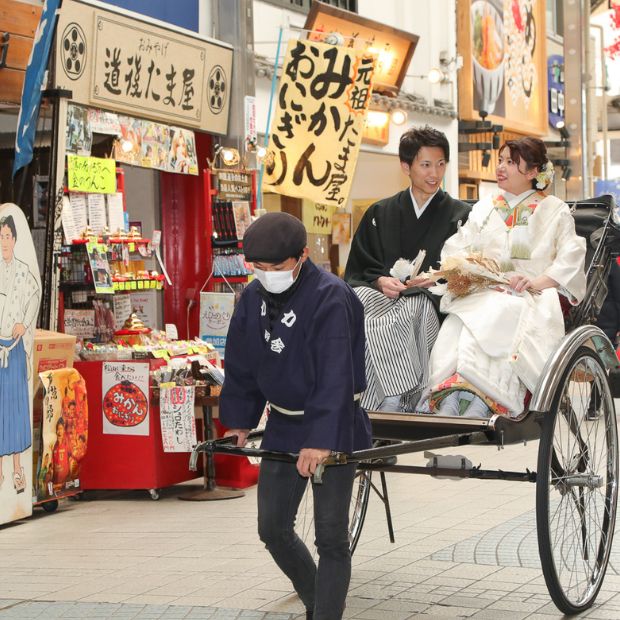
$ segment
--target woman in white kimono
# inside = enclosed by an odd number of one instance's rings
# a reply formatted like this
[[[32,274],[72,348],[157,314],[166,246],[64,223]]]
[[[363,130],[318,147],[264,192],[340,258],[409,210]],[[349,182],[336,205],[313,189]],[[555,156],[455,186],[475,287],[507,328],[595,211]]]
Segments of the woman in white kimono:
[[[13,463],[13,485],[16,493],[22,493],[26,487],[24,468],[21,463],[20,456],[23,451],[30,447],[32,441],[28,379],[28,353],[31,349],[31,341],[32,327],[35,323],[39,305],[40,287],[36,277],[31,273],[28,264],[16,258],[14,251],[17,238],[17,229],[12,215],[0,217],[0,488],[4,481],[2,462],[4,456],[12,455]]]
[[[444,415],[463,415],[469,417],[488,417],[494,413],[507,414],[515,417],[523,412],[526,390],[533,392],[546,362],[564,335],[564,324],[559,295],[563,295],[573,305],[579,303],[585,294],[585,240],[576,235],[574,222],[568,206],[557,197],[545,195],[542,191],[551,181],[554,170],[541,140],[529,137],[506,142],[500,150],[496,174],[499,187],[504,194],[481,200],[475,205],[467,222],[443,245],[442,258],[479,252],[485,257],[496,259],[511,283],[503,287],[489,288],[460,298],[444,293],[440,310],[448,315],[441,328],[431,356],[430,396],[428,405],[431,411]]]

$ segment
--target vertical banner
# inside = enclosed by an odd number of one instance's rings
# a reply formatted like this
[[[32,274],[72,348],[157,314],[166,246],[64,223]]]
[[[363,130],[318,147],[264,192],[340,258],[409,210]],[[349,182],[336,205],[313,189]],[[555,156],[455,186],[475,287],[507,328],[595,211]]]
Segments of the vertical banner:
[[[0,205],[0,524],[29,516],[32,512],[32,453],[33,347],[34,333],[41,295],[41,284],[36,254],[28,223],[21,209],[13,204]]]
[[[227,334],[234,308],[235,297],[234,293],[201,292],[200,297],[200,338],[204,341],[211,343],[224,359]]]
[[[160,392],[160,419],[163,448],[164,452],[191,452],[197,443],[194,409],[195,397],[195,386],[174,386],[172,387],[161,387]]]
[[[88,413],[87,394],[85,382],[77,370],[67,368],[45,372],[40,374],[45,390],[39,459],[36,480],[36,490],[33,496],[38,501],[75,494],[80,489],[80,467],[87,450],[88,438]]]
[[[291,40],[284,61],[276,112],[272,125],[269,148],[265,161],[264,183],[274,192],[295,197],[306,198],[320,204],[335,207],[344,206],[349,193],[361,142],[366,115],[371,96],[374,59],[356,50],[304,40]]]
[[[103,434],[149,436],[149,364],[142,362],[105,362],[102,366],[102,392]]]

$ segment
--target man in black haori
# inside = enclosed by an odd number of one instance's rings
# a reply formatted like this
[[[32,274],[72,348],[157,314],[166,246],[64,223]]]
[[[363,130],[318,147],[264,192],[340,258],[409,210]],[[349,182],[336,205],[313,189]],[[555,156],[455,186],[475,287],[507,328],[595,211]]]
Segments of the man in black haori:
[[[412,129],[404,133],[399,143],[399,157],[402,169],[412,182],[409,188],[374,204],[366,211],[354,236],[344,278],[355,290],[364,305],[366,334],[366,364],[367,388],[360,404],[368,410],[413,411],[428,380],[429,357],[439,329],[439,317],[435,300],[428,290],[434,284],[422,275],[411,277],[393,268],[399,259],[414,261],[423,249],[426,253],[421,263],[420,275],[431,267],[437,268],[443,244],[469,216],[470,207],[440,189],[449,159],[449,143],[443,133],[427,126],[420,129]]]

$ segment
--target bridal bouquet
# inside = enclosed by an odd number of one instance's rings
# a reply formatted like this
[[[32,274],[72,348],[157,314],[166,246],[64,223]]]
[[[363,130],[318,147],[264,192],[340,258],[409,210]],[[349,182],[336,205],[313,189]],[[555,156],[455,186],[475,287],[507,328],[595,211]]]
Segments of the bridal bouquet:
[[[449,293],[454,297],[462,297],[490,287],[501,286],[505,287],[509,285],[510,280],[500,269],[498,262],[493,259],[484,257],[478,253],[473,253],[469,255],[454,256],[443,259],[439,270],[432,269],[427,277],[437,282],[441,280],[446,280],[434,288],[434,292],[440,294]],[[529,292],[536,294],[537,290],[530,287]]]

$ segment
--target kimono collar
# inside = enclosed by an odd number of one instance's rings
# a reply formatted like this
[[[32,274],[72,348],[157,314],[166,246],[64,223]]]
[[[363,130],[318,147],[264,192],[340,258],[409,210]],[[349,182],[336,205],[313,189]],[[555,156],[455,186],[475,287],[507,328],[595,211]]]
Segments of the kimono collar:
[[[409,191],[413,206],[417,217],[420,218],[430,203],[435,197],[439,189],[435,193],[431,195],[428,199],[423,205],[419,206],[418,205],[412,190],[412,188],[410,185]]]
[[[514,208],[517,205],[524,201],[529,197],[536,193],[536,189],[529,189],[524,192],[518,195],[513,194],[509,192],[505,192],[500,198],[504,200],[510,208]]]

